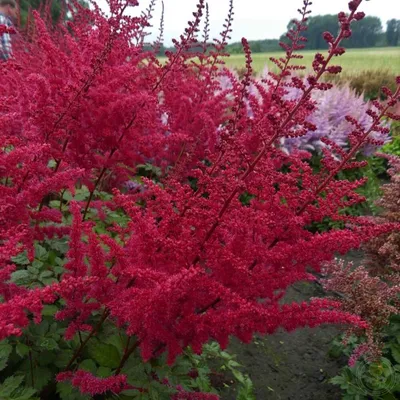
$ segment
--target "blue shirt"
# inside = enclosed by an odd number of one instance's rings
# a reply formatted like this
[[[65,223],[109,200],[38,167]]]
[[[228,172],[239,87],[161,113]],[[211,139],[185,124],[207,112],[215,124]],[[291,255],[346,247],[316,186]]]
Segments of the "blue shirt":
[[[9,59],[12,55],[12,52],[11,37],[9,33],[5,33],[1,35],[0,46],[0,59],[5,60]],[[12,27],[13,25],[11,20],[5,15],[1,13],[0,14],[0,25],[4,25],[8,27]]]

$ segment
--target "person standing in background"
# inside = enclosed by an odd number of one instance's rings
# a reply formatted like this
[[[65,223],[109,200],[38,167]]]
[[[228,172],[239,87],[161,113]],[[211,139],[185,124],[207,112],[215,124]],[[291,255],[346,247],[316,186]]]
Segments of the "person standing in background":
[[[12,42],[10,32],[10,28],[13,28],[18,16],[18,8],[17,4],[15,0],[0,0],[0,31],[1,36],[0,45],[0,59],[4,61],[9,59],[12,55]],[[3,30],[1,27],[3,25]]]

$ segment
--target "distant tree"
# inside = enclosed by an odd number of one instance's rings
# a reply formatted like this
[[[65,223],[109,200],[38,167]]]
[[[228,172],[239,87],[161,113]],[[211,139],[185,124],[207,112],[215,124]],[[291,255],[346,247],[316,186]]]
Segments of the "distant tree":
[[[30,10],[39,10],[43,12],[50,12],[51,18],[54,23],[57,23],[61,17],[68,19],[68,12],[67,14],[68,4],[73,3],[69,0],[19,0],[20,8],[21,20],[21,24],[25,25]],[[84,0],[77,0],[81,5],[88,6],[88,3]]]
[[[258,53],[280,51],[279,42],[277,39],[265,39],[263,40],[257,40],[249,41],[249,45],[253,53]],[[236,54],[243,53],[243,47],[241,42],[235,42],[228,45],[226,50],[231,54]]]
[[[352,30],[353,34],[351,38],[344,43],[345,46],[350,47],[356,47],[360,48],[367,47],[375,47],[383,30],[382,21],[377,17],[369,16],[360,21],[352,26]]]
[[[387,22],[386,38],[388,47],[389,46],[396,46],[399,44],[400,32],[400,20],[392,19]]]
[[[352,37],[344,41],[343,44],[347,47],[355,47],[359,48],[376,46],[382,34],[383,29],[381,21],[378,17],[369,16],[365,18],[352,26]],[[310,17],[307,23],[308,30],[304,32],[304,36],[307,38],[306,49],[322,49],[327,48],[327,45],[323,38],[323,33],[326,31],[336,34],[338,30],[337,16],[333,15],[317,15],[319,16]],[[294,28],[291,21],[288,25],[288,29]],[[281,40],[285,40],[285,36],[281,36]]]

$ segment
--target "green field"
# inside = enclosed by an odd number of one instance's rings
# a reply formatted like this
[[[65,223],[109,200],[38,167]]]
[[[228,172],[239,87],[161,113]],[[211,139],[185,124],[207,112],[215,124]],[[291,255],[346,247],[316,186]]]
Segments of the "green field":
[[[394,74],[400,75],[400,47],[393,47],[389,48],[348,49],[345,55],[332,60],[332,64],[339,63],[343,68],[343,72],[351,74],[366,70],[388,70]],[[277,53],[255,53],[252,55],[253,61],[253,67],[256,72],[261,72],[267,64],[269,69],[275,68],[274,64],[269,59],[271,56],[277,58],[282,57],[283,53],[275,52]],[[244,55],[240,54],[235,54],[226,59],[226,64],[231,67],[239,68],[243,68],[245,64]],[[305,51],[301,53],[305,56],[303,60],[294,60],[294,63],[303,64],[310,67],[311,65],[315,51]]]

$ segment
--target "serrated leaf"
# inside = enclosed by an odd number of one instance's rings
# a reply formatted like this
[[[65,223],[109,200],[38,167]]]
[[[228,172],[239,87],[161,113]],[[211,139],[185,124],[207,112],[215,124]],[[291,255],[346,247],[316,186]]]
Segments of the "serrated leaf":
[[[45,270],[47,271],[43,271],[41,274],[40,272],[39,279],[47,278],[53,276],[53,272],[49,270]]]
[[[89,396],[83,395],[76,389],[72,387],[72,385],[68,383],[64,382],[58,382],[57,385],[57,392],[62,400],[89,400],[90,398]]]
[[[35,258],[39,260],[43,261],[47,260],[47,251],[44,247],[39,244],[35,244]]]
[[[24,358],[29,352],[29,347],[26,345],[22,343],[17,343],[16,348],[16,353],[22,358]]]
[[[59,253],[65,254],[68,250],[68,240],[65,238],[60,239],[52,240],[50,243],[51,248],[55,250],[61,252]]]
[[[44,263],[42,261],[38,260],[34,260],[32,263],[32,267],[38,270],[39,270],[43,267]]]
[[[11,258],[12,261],[17,264],[22,265],[29,265],[30,263],[30,262],[27,256],[27,252],[25,251],[16,256]]]
[[[56,208],[57,210],[60,206],[60,201],[58,200],[53,200],[49,202],[49,204],[51,208]]]
[[[88,349],[90,356],[101,366],[112,368],[117,368],[120,362],[121,357],[119,352],[117,348],[110,344],[101,343],[97,341],[93,340],[89,342]]]
[[[25,377],[21,376],[12,376],[7,378],[6,378],[4,382],[0,385],[0,396],[7,397],[11,396],[11,395],[22,383]]]
[[[53,377],[53,374],[49,368],[38,366],[40,367],[35,367],[33,371],[33,376],[34,386],[37,391],[41,391],[50,381]],[[30,369],[27,373],[26,378],[26,382],[32,382],[32,378],[31,371]]]
[[[44,285],[49,286],[55,283],[58,283],[58,280],[55,278],[44,278],[42,279],[41,280],[41,281]]]
[[[4,344],[0,344],[0,371],[4,369],[7,365],[8,359],[12,351],[13,347],[7,343],[2,343]]]
[[[31,276],[27,270],[18,270],[20,271],[16,271],[11,274],[11,281],[16,284],[19,285],[25,285],[30,283],[31,281]]]
[[[31,275],[36,278],[36,277],[39,273],[40,272],[39,269],[32,266],[28,266],[27,269],[27,270],[29,273]]]
[[[64,260],[59,257],[56,257],[54,261],[55,261],[55,264],[59,266],[63,266],[64,264]]]
[[[51,351],[59,349],[58,343],[53,339],[51,338],[43,337],[45,338],[41,338],[38,342],[38,345],[43,349]]]
[[[32,397],[37,391],[33,388],[19,388],[21,389],[17,389],[17,391],[13,393],[12,398],[12,400],[34,400],[36,399],[41,400],[37,397]]]

